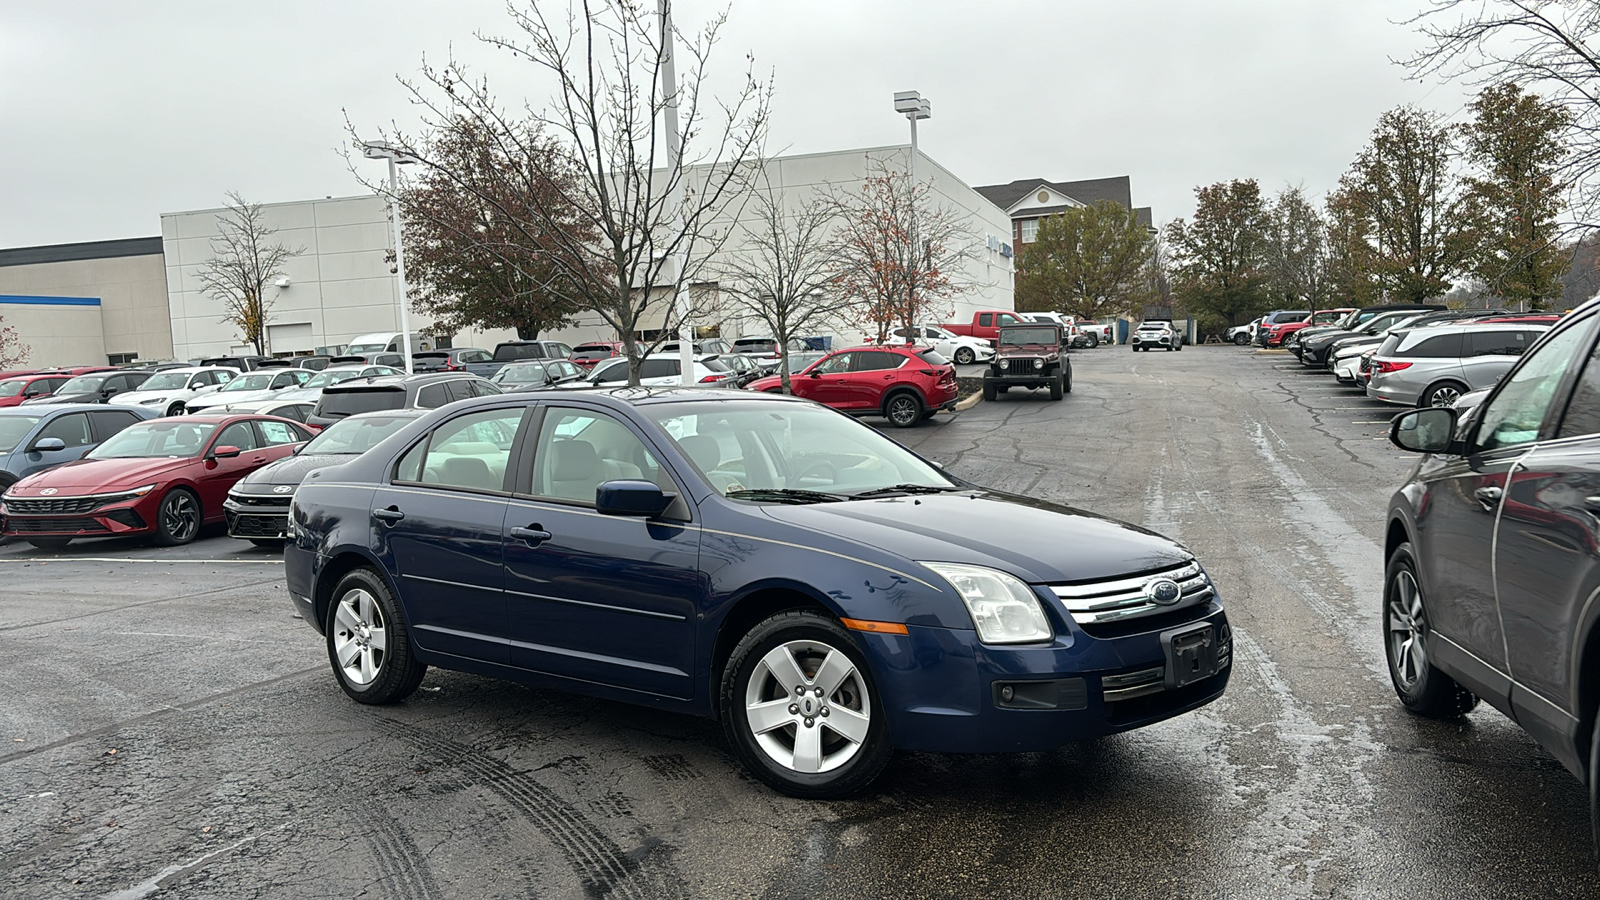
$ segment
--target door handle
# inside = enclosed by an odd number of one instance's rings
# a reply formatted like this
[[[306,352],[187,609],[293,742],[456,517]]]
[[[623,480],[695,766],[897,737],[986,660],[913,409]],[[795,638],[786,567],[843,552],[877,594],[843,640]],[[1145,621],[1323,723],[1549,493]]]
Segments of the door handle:
[[[1478,502],[1487,509],[1491,509],[1499,503],[1503,495],[1502,488],[1495,486],[1486,486],[1474,490],[1474,496]]]
[[[543,542],[553,538],[553,534],[542,529],[540,525],[536,523],[529,527],[512,527],[509,532],[513,537],[521,539],[531,547],[536,547]]]
[[[1584,505],[1592,511],[1600,511],[1600,495],[1595,495],[1584,498]]]
[[[376,519],[393,523],[405,519],[405,514],[396,506],[390,506],[390,507],[373,510],[372,516]]]

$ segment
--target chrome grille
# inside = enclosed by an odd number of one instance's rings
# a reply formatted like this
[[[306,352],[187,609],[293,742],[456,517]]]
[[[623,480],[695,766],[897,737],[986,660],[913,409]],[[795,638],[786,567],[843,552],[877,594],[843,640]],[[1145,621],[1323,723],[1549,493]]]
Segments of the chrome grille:
[[[1048,586],[1079,625],[1113,622],[1164,613],[1202,603],[1215,596],[1214,588],[1197,561],[1191,561],[1182,565],[1121,578],[1086,584]],[[1158,605],[1145,594],[1145,585],[1157,578],[1170,579],[1178,584],[1181,592],[1177,602],[1167,605]]]

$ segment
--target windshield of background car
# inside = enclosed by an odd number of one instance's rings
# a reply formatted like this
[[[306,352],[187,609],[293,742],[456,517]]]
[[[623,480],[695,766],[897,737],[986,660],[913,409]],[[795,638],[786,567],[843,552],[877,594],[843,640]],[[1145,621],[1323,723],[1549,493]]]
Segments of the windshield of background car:
[[[153,375],[139,386],[137,390],[146,391],[179,390],[186,389],[189,381],[192,376],[191,373],[177,372],[166,372]]]
[[[87,459],[147,458],[159,457],[194,457],[200,454],[211,434],[217,428],[215,424],[186,422],[178,418],[158,420],[132,425],[117,433],[86,455]]]
[[[492,380],[496,383],[544,383],[547,379],[547,374],[544,365],[526,363],[503,367]]]
[[[997,340],[1000,345],[1009,346],[1044,345],[1053,345],[1059,342],[1054,328],[1007,328],[999,331]]]
[[[358,454],[364,452],[394,433],[416,418],[412,416],[385,416],[371,415],[339,421],[329,426],[302,449],[301,455],[332,454]]]
[[[340,418],[361,413],[403,408],[405,404],[405,389],[398,387],[366,390],[324,391],[318,403],[315,414],[323,417]]]
[[[6,381],[0,381],[0,398],[13,397],[21,393],[27,383],[25,380],[8,380]]]
[[[0,453],[7,453],[14,449],[43,417],[37,416],[29,416],[15,415],[0,417]]]
[[[899,485],[914,485],[949,489],[959,487],[942,473],[878,431],[837,412],[816,406],[777,402],[704,402],[640,407],[640,411],[653,418],[718,492],[773,489],[852,494]]]
[[[85,375],[72,378],[62,385],[56,392],[64,396],[81,393],[90,393],[100,391],[105,381],[109,378],[109,374],[98,374],[94,375]]]
[[[269,388],[276,372],[263,372],[243,375],[235,378],[222,388],[218,392],[237,392],[265,390]]]

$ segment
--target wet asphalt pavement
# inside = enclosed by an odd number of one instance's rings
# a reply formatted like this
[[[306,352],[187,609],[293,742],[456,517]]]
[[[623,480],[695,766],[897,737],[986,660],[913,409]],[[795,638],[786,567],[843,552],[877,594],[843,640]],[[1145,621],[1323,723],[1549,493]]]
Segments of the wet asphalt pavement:
[[[172,551],[113,541],[87,542],[58,553],[0,546],[0,896],[93,898],[562,897],[1559,898],[1597,893],[1585,798],[1580,783],[1501,715],[1484,707],[1459,722],[1434,723],[1404,713],[1387,682],[1378,627],[1384,506],[1413,460],[1383,441],[1389,409],[1300,369],[1292,358],[1228,346],[1135,355],[1122,346],[1074,353],[1075,391],[1063,401],[1015,393],[895,436],[970,480],[1124,517],[1182,539],[1210,569],[1236,626],[1235,674],[1221,702],[1155,727],[1045,754],[972,757],[901,754],[862,798],[828,804],[785,799],[740,773],[715,723],[434,670],[411,701],[389,708],[359,707],[336,689],[316,634],[289,614],[276,555],[218,536]]]

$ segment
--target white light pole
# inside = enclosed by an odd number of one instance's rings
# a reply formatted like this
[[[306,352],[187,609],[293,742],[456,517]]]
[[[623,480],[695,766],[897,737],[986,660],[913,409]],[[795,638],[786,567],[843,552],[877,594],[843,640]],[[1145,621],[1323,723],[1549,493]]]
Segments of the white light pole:
[[[661,63],[663,96],[665,100],[664,123],[670,182],[676,185],[681,182],[681,153],[678,114],[678,102],[674,50],[674,39],[671,22],[671,0],[658,0],[658,10],[661,26]],[[679,329],[680,384],[687,386],[695,384],[694,367],[693,326],[686,315]],[[678,294],[677,286],[683,275],[684,257],[678,253],[671,261],[674,283],[672,293],[667,300],[667,307],[669,311],[677,308]],[[675,224],[681,236],[683,228],[681,205],[675,196],[671,199],[677,206]]]
[[[911,141],[910,154],[910,191],[908,197],[910,216],[911,245],[913,272],[908,288],[908,313],[915,313],[915,290],[921,274],[922,253],[919,239],[915,204],[917,185],[918,142],[917,121],[931,117],[931,103],[915,91],[894,93],[894,106],[896,111],[905,115],[910,124]],[[909,329],[906,338],[908,344],[913,341]],[[908,321],[905,325],[915,324]]]
[[[402,349],[404,357],[404,367],[407,374],[413,374],[412,349],[402,244],[402,228],[397,191],[397,166],[421,162],[417,157],[390,143],[379,141],[368,141],[361,144],[365,157],[371,159],[383,159],[387,160],[396,273],[398,284],[398,299],[402,332]]]

